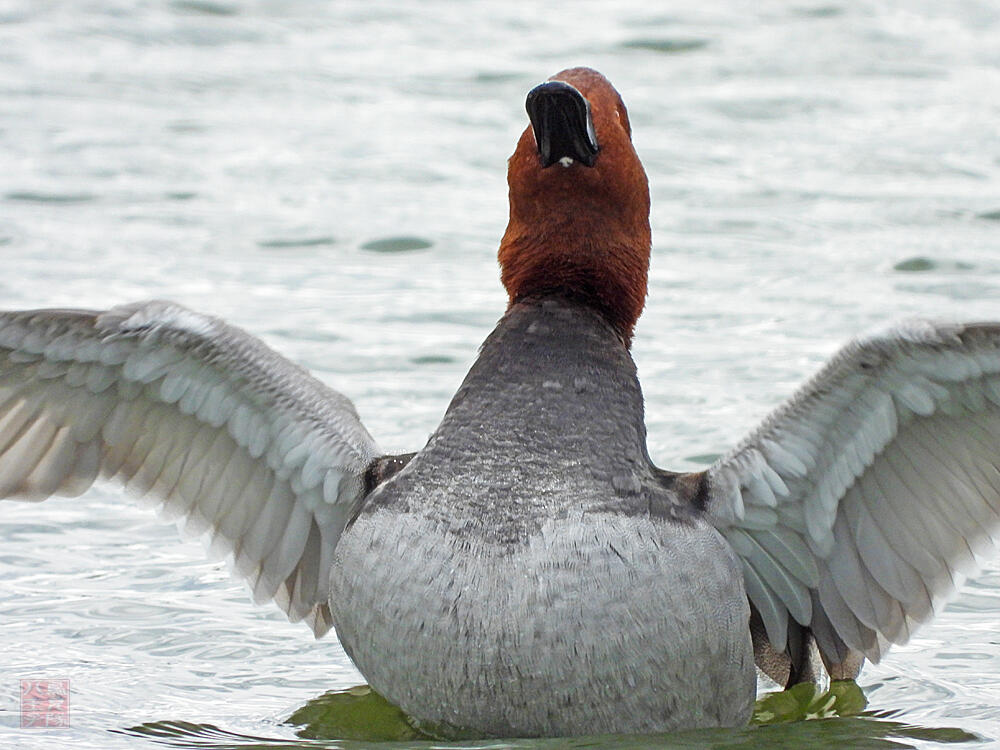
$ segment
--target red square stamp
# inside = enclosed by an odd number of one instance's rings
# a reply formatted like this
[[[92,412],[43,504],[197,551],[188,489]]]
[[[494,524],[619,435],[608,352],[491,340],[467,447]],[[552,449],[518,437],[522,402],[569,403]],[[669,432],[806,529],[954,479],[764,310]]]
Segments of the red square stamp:
[[[24,679],[20,680],[20,724],[21,728],[32,727],[68,727],[70,723],[70,681],[66,679],[43,679],[39,680]]]

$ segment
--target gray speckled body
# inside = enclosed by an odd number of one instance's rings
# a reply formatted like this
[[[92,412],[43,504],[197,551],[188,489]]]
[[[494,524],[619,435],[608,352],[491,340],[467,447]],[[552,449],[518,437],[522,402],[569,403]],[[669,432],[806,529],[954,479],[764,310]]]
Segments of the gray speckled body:
[[[745,724],[755,698],[755,674],[741,570],[729,546],[650,464],[646,451],[642,398],[631,357],[614,330],[595,312],[569,302],[552,299],[517,303],[493,332],[428,445],[398,474],[375,491],[339,543],[332,576],[331,606],[341,643],[372,686],[415,717],[503,737],[661,731],[686,727]]]

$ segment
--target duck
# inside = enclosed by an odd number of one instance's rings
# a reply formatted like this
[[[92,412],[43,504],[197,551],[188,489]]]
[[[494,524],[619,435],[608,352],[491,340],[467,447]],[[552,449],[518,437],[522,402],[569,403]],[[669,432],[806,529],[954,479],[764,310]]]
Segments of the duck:
[[[645,304],[651,247],[649,190],[622,97],[605,77],[590,68],[569,68],[530,90],[525,103],[529,120],[508,163],[509,221],[497,254],[508,305],[424,448],[404,455],[383,452],[363,425],[351,401],[250,334],[221,320],[159,299],[104,310],[52,309],[0,313],[0,497],[24,500],[80,495],[99,480],[115,480],[133,495],[146,496],[230,558],[257,603],[272,602],[319,637],[331,630],[370,685],[419,722],[496,737],[660,732],[747,724],[755,701],[758,668],[782,684],[857,676],[866,659],[876,662],[935,614],[1000,540],[1000,323],[905,320],[855,338],[732,449],[701,472],[672,472],[653,465],[647,450],[642,391],[630,349],[635,325]]]

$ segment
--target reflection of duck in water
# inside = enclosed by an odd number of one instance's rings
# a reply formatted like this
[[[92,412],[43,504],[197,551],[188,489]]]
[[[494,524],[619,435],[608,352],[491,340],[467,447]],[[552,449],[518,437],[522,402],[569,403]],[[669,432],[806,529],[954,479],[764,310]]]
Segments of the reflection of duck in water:
[[[83,492],[99,476],[120,478],[131,490],[151,494],[231,553],[258,601],[273,599],[294,620],[305,619],[319,636],[334,625],[346,650],[373,686],[416,718],[507,736],[649,731],[745,723],[755,698],[755,660],[784,682],[811,677],[813,643],[831,674],[853,676],[864,657],[878,659],[931,615],[994,539],[1000,520],[1000,325],[905,324],[851,344],[734,450],[703,473],[676,474],[653,467],[646,452],[642,396],[628,346],[644,301],[650,245],[648,183],[631,143],[628,115],[615,89],[595,71],[572,68],[530,92],[527,103],[530,121],[509,163],[510,221],[499,255],[510,305],[425,448],[412,456],[383,456],[348,401],[237,328],[168,303],[152,302],[95,312],[52,310],[4,314],[0,320],[0,495],[35,497]]]

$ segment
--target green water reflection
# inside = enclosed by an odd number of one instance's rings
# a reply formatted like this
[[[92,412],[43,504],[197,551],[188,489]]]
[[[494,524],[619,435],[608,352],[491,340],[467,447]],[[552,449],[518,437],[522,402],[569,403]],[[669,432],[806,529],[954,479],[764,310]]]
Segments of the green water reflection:
[[[982,739],[959,728],[917,726],[893,720],[890,714],[865,712],[866,698],[855,682],[834,682],[827,692],[805,683],[786,691],[769,694],[758,700],[750,726],[739,729],[714,729],[655,735],[593,736],[546,739],[456,739],[452,728],[420,725],[367,686],[326,693],[295,711],[285,723],[296,727],[297,740],[275,739],[231,733],[212,725],[165,721],[145,724],[123,732],[151,739],[172,747],[226,749],[306,748],[417,747],[430,749],[502,748],[551,749],[560,748],[725,748],[729,749],[827,747],[838,745],[853,748],[911,748],[914,741],[947,744],[973,742]]]

